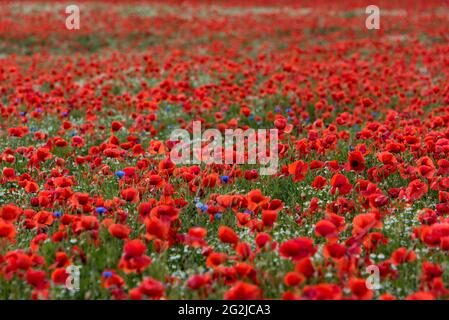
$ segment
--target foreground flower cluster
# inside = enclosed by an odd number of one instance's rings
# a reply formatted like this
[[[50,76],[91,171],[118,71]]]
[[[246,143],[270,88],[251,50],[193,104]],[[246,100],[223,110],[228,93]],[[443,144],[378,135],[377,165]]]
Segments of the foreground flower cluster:
[[[199,2],[178,4],[174,1],[127,4],[81,2],[81,30],[66,30],[63,3],[35,2],[2,4],[0,80],[0,298],[5,299],[363,299],[445,299],[449,297],[449,38],[449,8],[441,1],[401,1],[395,4],[381,1],[381,30],[366,30],[364,8],[351,1],[319,1],[301,5],[293,1],[251,2],[223,2],[211,7]],[[192,129],[192,121],[200,121],[206,129],[277,128],[279,167],[275,175],[261,176],[255,164],[176,165],[169,159],[176,142],[168,139],[174,128]],[[80,290],[67,290],[68,266],[80,266]],[[377,270],[378,287],[366,286],[372,270]]]

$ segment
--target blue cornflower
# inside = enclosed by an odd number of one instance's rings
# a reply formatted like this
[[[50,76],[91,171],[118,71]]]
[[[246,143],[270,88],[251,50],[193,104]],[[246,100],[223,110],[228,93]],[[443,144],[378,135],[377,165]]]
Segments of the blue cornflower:
[[[203,205],[200,201],[196,201],[198,202],[194,202],[196,203],[196,207],[200,209]]]
[[[214,215],[215,219],[220,220],[222,216],[222,213],[217,213]]]
[[[61,212],[59,211],[57,211],[53,213],[53,216],[57,218],[59,218],[61,216]]]
[[[104,278],[108,278],[112,277],[113,273],[110,271],[104,271],[102,275],[103,275]]]
[[[121,178],[125,175],[125,172],[121,170],[120,170],[116,172],[115,173],[116,177]]]
[[[102,207],[98,207],[95,209],[97,213],[101,215],[102,214],[106,212],[107,211],[106,208]]]
[[[223,176],[221,176],[221,181],[226,184],[227,183],[229,182],[229,177],[225,175]]]

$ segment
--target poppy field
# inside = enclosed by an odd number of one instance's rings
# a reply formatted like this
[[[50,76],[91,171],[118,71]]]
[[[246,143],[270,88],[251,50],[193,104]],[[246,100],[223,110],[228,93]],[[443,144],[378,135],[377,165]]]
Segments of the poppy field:
[[[298,299],[449,299],[449,5],[447,1],[309,1],[172,1],[13,1],[0,3],[0,259],[0,299]],[[193,130],[194,123],[223,133],[229,129],[276,129],[276,171],[261,175],[261,163],[174,163],[171,152],[181,144],[170,137],[174,129]],[[66,27],[66,5],[80,5],[80,29],[71,30]],[[380,8],[380,29],[367,29],[365,8],[372,3]],[[242,150],[234,146],[232,158],[260,155],[260,146]],[[201,139],[200,150],[209,142]]]

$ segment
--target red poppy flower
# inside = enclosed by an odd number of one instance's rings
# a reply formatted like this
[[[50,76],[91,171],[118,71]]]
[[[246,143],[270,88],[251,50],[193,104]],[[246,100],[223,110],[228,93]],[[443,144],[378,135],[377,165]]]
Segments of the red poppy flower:
[[[285,275],[284,280],[285,285],[290,287],[299,285],[300,284],[304,281],[304,277],[300,274],[295,272],[290,272]]]
[[[6,221],[15,221],[19,216],[22,212],[22,210],[18,207],[14,205],[10,204],[11,205],[4,205],[4,206],[0,208],[0,218],[1,218]]]
[[[121,259],[119,263],[119,268],[123,269],[126,273],[135,272],[140,273],[153,261],[148,256],[144,255],[147,249],[145,245],[141,240],[136,239],[127,241],[124,247],[124,254]]]
[[[139,200],[139,193],[137,189],[130,187],[132,188],[127,188],[121,191],[120,194],[123,199],[129,202],[132,202],[137,203]]]
[[[168,205],[161,205],[154,207],[151,211],[150,215],[161,219],[162,220],[169,221],[173,221],[177,219],[179,215],[180,210],[172,206]]]
[[[0,238],[5,238],[11,240],[13,240],[14,239],[16,234],[16,230],[13,224],[5,222],[0,220]]]
[[[429,292],[425,292],[421,291],[412,294],[406,297],[406,300],[434,300],[435,298],[433,294]]]
[[[256,211],[261,206],[269,201],[269,198],[263,196],[262,192],[258,189],[249,192],[247,196],[248,205],[248,209],[252,211]]]
[[[433,247],[435,246],[439,246],[441,242],[442,239],[444,239],[449,236],[449,224],[447,223],[437,223],[439,224],[434,224],[430,226],[422,226],[420,232],[420,239],[429,246]]]
[[[302,259],[296,263],[295,270],[299,273],[303,275],[307,278],[311,278],[313,275],[315,271],[315,269],[310,258],[309,257]]]
[[[313,255],[317,249],[313,245],[313,240],[309,238],[298,238],[289,240],[281,244],[279,251],[282,257],[290,258],[294,261],[298,261],[306,257]]]
[[[353,278],[349,280],[349,286],[353,295],[356,299],[367,300],[372,298],[373,296],[373,291],[367,288],[365,279],[364,279]]]
[[[225,243],[229,243],[234,245],[238,243],[239,242],[239,238],[238,236],[233,229],[230,228],[225,226],[220,226],[218,232],[220,240]]]
[[[417,200],[421,198],[427,193],[428,189],[427,185],[419,179],[416,179],[409,183],[409,184],[406,190],[406,194],[408,202],[409,201],[413,201]]]
[[[66,283],[67,277],[68,279],[69,274],[67,273],[65,268],[56,268],[58,269],[54,270],[51,276],[53,282],[56,284],[62,285]]]
[[[212,279],[211,279],[210,275],[206,274],[207,275],[194,275],[189,278],[187,282],[187,286],[191,289],[193,290],[197,290],[205,286],[210,283]]]
[[[213,252],[209,254],[206,261],[206,266],[209,267],[216,267],[220,265],[225,262],[226,262],[227,258],[226,254],[215,252]]]
[[[324,177],[320,176],[317,176],[312,183],[311,186],[316,189],[321,190],[326,186],[327,182],[327,181]]]
[[[323,284],[305,286],[303,290],[302,297],[307,300],[332,300],[341,299],[342,294],[341,290],[337,285],[322,283]]]
[[[288,166],[288,170],[289,174],[294,176],[293,181],[295,182],[303,181],[308,171],[308,165],[302,161],[298,160]]]
[[[164,295],[165,289],[162,283],[152,278],[145,278],[142,282],[139,287],[140,292],[148,297],[152,299],[159,299]]]
[[[111,224],[108,229],[109,233],[114,237],[121,239],[127,239],[130,233],[131,233],[131,229],[128,227],[124,225],[120,224]]]
[[[239,281],[231,288],[224,294],[224,299],[229,300],[253,300],[260,299],[261,297],[261,290],[255,285],[250,284],[245,282]]]
[[[407,251],[406,247],[402,247],[397,249],[392,253],[391,258],[393,262],[393,264],[398,265],[402,264],[406,262],[411,262],[415,260],[416,258],[416,254],[412,251]]]
[[[335,193],[337,189],[339,191],[339,195],[343,195],[348,194],[351,190],[353,185],[349,183],[349,181],[344,175],[340,174],[335,174],[332,178],[330,182],[331,187],[332,187],[330,192],[333,196]]]
[[[362,154],[358,151],[353,151],[355,152],[350,152],[348,158],[348,164],[349,170],[352,170],[358,172],[365,170],[365,160]]]
[[[320,236],[328,238],[336,238],[338,237],[337,230],[336,226],[331,222],[327,220],[320,220],[315,226],[315,235]]]
[[[262,213],[262,220],[265,226],[272,227],[274,223],[277,219],[278,215],[277,211],[273,210],[263,210]]]

